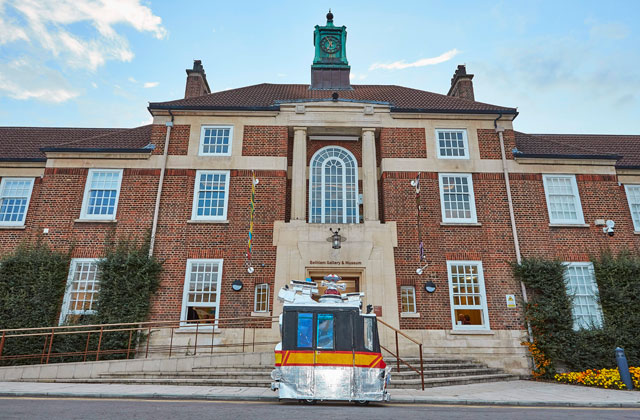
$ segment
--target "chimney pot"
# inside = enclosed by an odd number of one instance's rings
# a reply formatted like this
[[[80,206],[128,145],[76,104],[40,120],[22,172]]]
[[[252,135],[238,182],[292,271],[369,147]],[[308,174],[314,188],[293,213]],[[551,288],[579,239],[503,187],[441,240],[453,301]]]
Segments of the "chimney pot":
[[[193,67],[192,69],[186,69],[187,77],[185,91],[185,99],[205,95],[211,93],[211,91],[207,81],[205,72],[201,60],[194,60]]]
[[[472,74],[467,74],[466,69],[466,65],[458,65],[451,80],[451,86],[447,94],[448,96],[457,97],[474,101],[475,100],[472,79],[475,76]]]

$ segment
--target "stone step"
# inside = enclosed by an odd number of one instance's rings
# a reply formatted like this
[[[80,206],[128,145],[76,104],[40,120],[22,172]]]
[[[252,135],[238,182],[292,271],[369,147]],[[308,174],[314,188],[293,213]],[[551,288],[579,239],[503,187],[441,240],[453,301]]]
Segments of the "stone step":
[[[503,374],[494,374],[450,377],[434,378],[425,379],[425,388],[458,385],[488,382],[517,380],[521,378],[517,375],[501,373]],[[394,380],[393,375],[389,385],[389,389],[421,389],[421,379],[401,380]]]
[[[271,379],[233,379],[225,378],[209,379],[177,378],[100,378],[98,379],[70,379],[58,380],[55,382],[76,383],[112,383],[138,385],[174,385],[197,386],[228,386],[268,388],[271,383]],[[516,375],[504,374],[489,374],[485,375],[477,375],[453,377],[431,378],[425,378],[425,387],[433,387],[508,380],[516,380],[520,378]],[[397,380],[392,379],[389,385],[389,389],[421,389],[421,379]]]
[[[458,364],[475,363],[479,363],[472,359],[468,359],[457,357],[442,357],[440,358],[428,357],[424,356],[423,359],[423,364]],[[420,357],[403,357],[402,355],[400,356],[401,362],[404,361],[410,364],[420,363]],[[396,364],[396,358],[394,357],[382,357],[386,364]]]
[[[261,372],[237,370],[224,372],[212,371],[184,372],[165,372],[161,371],[127,372],[101,373],[100,378],[147,379],[214,379],[218,378],[239,379],[266,379],[270,378],[270,371]],[[483,367],[475,369],[454,369],[425,371],[425,378],[468,376],[483,374],[490,374],[501,373],[499,369],[495,369]],[[406,379],[421,378],[418,373],[411,371],[403,372],[392,372],[392,378],[397,379]]]

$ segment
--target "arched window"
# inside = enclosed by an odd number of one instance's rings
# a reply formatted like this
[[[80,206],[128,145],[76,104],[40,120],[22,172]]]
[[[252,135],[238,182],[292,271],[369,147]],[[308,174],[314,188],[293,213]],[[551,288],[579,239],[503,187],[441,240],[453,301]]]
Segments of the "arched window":
[[[346,149],[336,146],[328,146],[317,151],[313,156],[310,163],[309,214],[310,223],[359,223],[358,196],[358,185],[357,164],[353,155]]]

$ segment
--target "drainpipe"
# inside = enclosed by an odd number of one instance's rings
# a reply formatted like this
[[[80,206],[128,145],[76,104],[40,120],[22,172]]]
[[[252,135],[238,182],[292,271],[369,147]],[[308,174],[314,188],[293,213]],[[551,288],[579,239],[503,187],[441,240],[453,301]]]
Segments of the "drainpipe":
[[[498,133],[500,142],[501,154],[502,163],[509,209],[512,232],[517,263],[520,264],[522,260],[516,224],[514,209],[511,192],[509,174],[507,163],[504,141],[503,134],[504,128],[498,126],[497,124],[498,120],[502,118],[503,114],[501,112],[498,117],[494,121],[495,132]],[[522,280],[520,283],[524,304],[528,303],[528,300],[526,288]],[[529,325],[527,322],[528,338],[531,343],[532,340],[532,333]]]
[[[152,228],[149,249],[149,258],[153,255],[159,212],[160,203],[164,179],[168,156],[168,149],[171,130],[173,126],[174,116],[170,110],[168,111],[171,116],[171,121],[165,123],[167,129],[163,152],[163,156],[159,181],[155,204]]]

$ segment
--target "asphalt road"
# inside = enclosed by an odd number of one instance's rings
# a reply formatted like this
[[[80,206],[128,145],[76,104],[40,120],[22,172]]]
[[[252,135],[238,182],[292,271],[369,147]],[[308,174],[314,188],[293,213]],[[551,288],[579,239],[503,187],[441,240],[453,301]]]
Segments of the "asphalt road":
[[[14,398],[13,398],[0,398],[0,419],[56,419],[151,419],[155,420],[170,419],[231,419],[236,420],[249,419],[253,420],[320,419],[364,419],[368,420],[429,419],[465,420],[492,419],[543,419],[547,420],[573,418],[580,419],[640,419],[640,409],[613,408],[609,409],[526,407],[488,407],[402,404],[374,405],[361,407],[350,404],[338,404],[322,403],[312,406],[293,403],[225,402],[204,401],[93,399]]]

